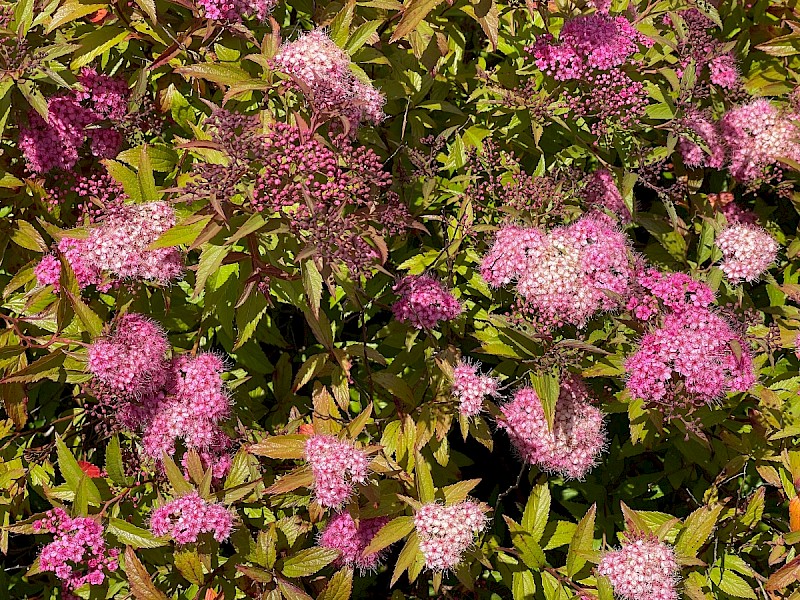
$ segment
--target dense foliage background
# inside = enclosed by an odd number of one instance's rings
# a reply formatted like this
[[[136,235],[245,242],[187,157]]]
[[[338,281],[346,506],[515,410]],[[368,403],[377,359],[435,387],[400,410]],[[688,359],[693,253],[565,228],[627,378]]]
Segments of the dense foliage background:
[[[613,598],[638,599],[800,598],[800,498],[798,363],[798,211],[800,22],[793,2],[553,2],[476,0],[265,1],[149,0],[113,2],[19,0],[0,9],[0,216],[0,376],[5,418],[0,424],[0,588],[15,598],[365,598]],[[638,592],[608,569],[610,550],[637,540],[664,551],[659,565],[648,564]],[[601,247],[592,275],[575,256]],[[508,408],[529,386],[534,409]],[[444,533],[422,523],[427,509],[445,524]],[[678,286],[680,302],[658,287],[659,277]],[[455,552],[455,559],[431,557],[436,548]],[[515,428],[512,415],[538,430]]]

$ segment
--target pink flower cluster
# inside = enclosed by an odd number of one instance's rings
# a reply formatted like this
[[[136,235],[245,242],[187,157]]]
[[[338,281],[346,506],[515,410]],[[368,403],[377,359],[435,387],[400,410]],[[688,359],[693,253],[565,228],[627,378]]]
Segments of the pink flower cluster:
[[[557,402],[553,428],[550,432],[540,398],[532,388],[522,388],[515,393],[513,400],[500,407],[506,420],[498,420],[498,427],[507,431],[513,445],[525,461],[538,465],[541,469],[572,479],[582,479],[597,464],[599,456],[605,448],[606,442],[602,412],[591,404],[588,390],[580,380],[570,376],[561,381],[560,394]]]
[[[63,508],[56,508],[47,512],[45,517],[33,523],[34,531],[54,534],[56,538],[42,549],[39,558],[40,570],[53,572],[63,582],[66,590],[65,597],[73,598],[71,591],[85,584],[100,585],[105,581],[105,570],[116,571],[118,567],[117,559],[119,552],[115,549],[107,549],[103,534],[103,527],[92,518],[84,517],[70,518]]]
[[[95,377],[112,390],[134,397],[139,397],[156,387],[163,385],[163,374],[165,370],[165,355],[170,347],[164,331],[157,323],[142,315],[134,313],[126,313],[118,319],[113,333],[106,338],[95,340],[88,349],[88,369]]]
[[[713,304],[716,296],[713,290],[705,284],[684,273],[662,273],[655,269],[650,268],[643,271],[637,278],[637,283],[642,289],[631,295],[625,310],[631,311],[638,320],[647,320],[660,312],[659,301],[666,310],[677,312],[693,307],[698,308],[706,308]]]
[[[196,543],[201,533],[212,533],[215,540],[222,542],[230,536],[234,521],[234,515],[223,505],[216,503],[210,503],[201,498],[196,491],[175,499],[154,510],[151,516],[150,528],[154,535],[159,537],[169,535],[178,544]]]
[[[216,21],[221,21],[240,22],[244,16],[253,15],[263,22],[278,3],[278,0],[198,0],[197,5],[203,9],[203,16],[208,19]]]
[[[590,213],[568,226],[560,227],[546,233],[536,228],[504,227],[500,230],[492,247],[481,263],[481,275],[492,287],[499,287],[515,280],[517,292],[534,310],[545,325],[555,326],[567,323],[582,325],[596,312],[618,309],[621,297],[627,297],[633,275],[631,248],[627,237],[619,231],[610,218],[605,215]]]
[[[95,284],[102,292],[110,288],[110,283],[104,280],[103,274],[107,273],[117,279],[143,279],[165,283],[178,277],[183,270],[183,260],[176,246],[149,250],[148,246],[175,224],[175,213],[171,206],[163,202],[150,203],[124,205],[108,212],[98,227],[91,229],[87,239],[63,238],[58,245],[59,252],[67,259],[74,271],[80,288]],[[40,285],[54,285],[57,292],[59,287],[60,264],[54,256],[46,256],[36,268],[36,274]]]
[[[708,404],[726,393],[747,391],[755,381],[751,355],[744,340],[725,319],[704,307],[688,306],[682,310],[666,314],[660,327],[644,336],[636,352],[626,360],[625,365],[628,376],[627,386],[632,396],[645,400],[648,404],[662,407],[670,417],[677,408]]]
[[[393,304],[392,309],[394,316],[398,321],[407,322],[418,329],[433,329],[441,321],[449,321],[460,315],[463,309],[461,305],[448,289],[439,281],[428,275],[406,276],[393,287],[393,291],[399,296],[399,300]]]
[[[459,401],[459,412],[466,417],[474,416],[480,413],[483,403],[483,399],[487,396],[493,396],[497,394],[499,385],[497,378],[487,375],[479,374],[478,369],[481,364],[473,364],[462,359],[454,369],[453,378],[452,393]]]
[[[77,163],[80,149],[88,137],[91,153],[100,158],[114,158],[122,143],[122,135],[114,129],[100,125],[108,120],[118,121],[126,117],[129,91],[126,81],[99,74],[89,67],[83,69],[78,77],[79,88],[67,94],[50,98],[48,102],[48,119],[43,119],[35,110],[28,113],[28,124],[20,127],[19,144],[29,169],[38,173],[44,173],[54,169],[70,170]]]
[[[623,544],[620,549],[608,552],[602,558],[597,570],[599,574],[608,578],[614,589],[615,594],[625,600],[677,600],[679,596],[676,588],[680,570],[674,551],[670,546],[653,537],[640,536]]]
[[[339,550],[341,554],[337,562],[339,566],[357,567],[362,571],[370,571],[376,569],[380,564],[383,553],[379,551],[363,555],[364,551],[377,533],[390,520],[386,517],[380,517],[368,519],[362,519],[357,523],[348,512],[342,512],[334,515],[329,521],[325,529],[320,536],[318,542],[321,547]]]
[[[313,106],[318,111],[324,114],[344,117],[349,121],[351,127],[356,128],[361,122],[367,121],[378,125],[384,118],[383,107],[385,100],[382,94],[369,83],[365,83],[356,77],[350,69],[350,58],[342,49],[338,47],[322,29],[316,29],[303,35],[293,42],[285,43],[273,59],[273,63],[276,69],[292,76],[305,93],[310,93]]]
[[[330,435],[313,435],[305,443],[305,457],[311,467],[314,478],[314,496],[317,503],[324,507],[337,507],[342,505],[352,494],[354,483],[366,483],[368,473],[369,460],[365,452],[357,448],[350,442],[342,440]]]
[[[616,216],[623,223],[627,223],[631,221],[631,215],[618,188],[611,172],[606,169],[599,169],[590,177],[585,188],[584,193],[587,204],[592,207],[598,209],[604,209]]]
[[[468,500],[447,506],[436,503],[425,504],[416,513],[414,519],[421,550],[425,558],[425,567],[437,571],[444,571],[452,569],[460,562],[463,554],[473,543],[474,536],[485,528],[487,519],[479,503],[472,500]]]
[[[735,282],[742,281],[752,282],[759,278],[776,261],[778,245],[774,238],[762,227],[750,225],[735,224],[728,227],[717,236],[715,244],[723,252],[723,261],[720,268],[730,280]]]
[[[765,99],[759,99],[730,110],[717,122],[710,121],[707,117],[697,114],[687,116],[686,125],[708,148],[709,154],[694,140],[684,137],[680,141],[679,149],[686,164],[692,167],[703,166],[718,169],[726,166],[735,178],[746,183],[753,183],[762,180],[767,181],[781,171],[780,159],[785,158],[796,162],[800,161],[800,130],[795,123],[799,115],[782,111]]]

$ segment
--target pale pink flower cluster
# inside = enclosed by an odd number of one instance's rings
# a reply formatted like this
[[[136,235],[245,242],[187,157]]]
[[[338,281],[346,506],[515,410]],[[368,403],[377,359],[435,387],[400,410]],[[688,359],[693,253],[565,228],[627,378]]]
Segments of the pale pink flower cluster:
[[[20,127],[19,144],[29,169],[38,173],[44,173],[54,169],[72,169],[79,157],[79,151],[88,138],[91,153],[100,158],[114,158],[122,143],[122,135],[114,129],[101,125],[109,120],[118,121],[124,118],[128,110],[129,89],[125,81],[99,74],[93,69],[85,67],[77,78],[81,87],[67,94],[50,98],[48,102],[48,116],[46,120],[33,110],[28,115],[28,124]]]
[[[197,542],[199,536],[203,533],[212,533],[215,540],[222,542],[230,536],[234,521],[234,515],[223,505],[216,503],[210,503],[201,498],[196,491],[175,499],[154,510],[151,516],[150,528],[154,535],[159,537],[168,535],[179,545]]]
[[[416,513],[414,519],[421,550],[425,558],[425,564],[428,569],[442,571],[453,569],[460,561],[465,551],[472,545],[475,535],[484,529],[487,523],[487,519],[479,503],[472,500],[467,500],[459,503],[447,506],[435,503],[424,504]]]
[[[305,458],[311,467],[314,478],[313,490],[315,499],[320,506],[327,507],[339,507],[350,497],[353,491],[354,483],[362,484],[366,482],[368,474],[369,460],[365,452],[355,447],[351,442],[339,439],[330,435],[313,435],[305,443]]]
[[[493,396],[497,394],[499,385],[497,378],[487,375],[480,374],[478,370],[480,365],[461,360],[454,370],[453,377],[452,393],[459,401],[459,412],[466,417],[475,416],[481,412],[484,397]]]
[[[370,84],[363,82],[350,71],[351,58],[321,29],[316,29],[303,35],[293,42],[285,43],[273,59],[274,68],[292,76],[300,86],[303,91],[312,95],[310,99],[315,109],[322,113],[346,118],[355,129],[361,122],[367,121],[378,125],[384,118],[383,107],[385,100],[384,96]]]
[[[608,578],[612,585],[616,595],[625,600],[678,600],[679,596],[676,588],[679,580],[680,569],[673,548],[654,537],[641,536],[622,544],[621,548],[605,553],[597,569],[598,573]]]
[[[776,171],[781,172],[780,159],[785,158],[800,163],[800,130],[795,123],[799,115],[780,110],[767,99],[757,99],[749,103],[730,110],[716,123],[699,113],[691,114],[686,119],[686,125],[701,139],[708,149],[708,153],[694,140],[684,137],[680,141],[679,149],[686,164],[691,167],[705,166],[717,169],[726,167],[737,180],[748,183],[771,179]]]
[[[600,455],[607,445],[602,412],[591,403],[591,398],[585,385],[575,377],[569,376],[561,381],[559,397],[557,401],[553,427],[550,432],[541,400],[532,388],[522,388],[515,393],[513,400],[503,405],[501,410],[506,419],[498,421],[498,427],[507,431],[513,445],[525,461],[539,466],[542,470],[572,479],[582,479],[597,463]]]
[[[100,381],[114,391],[137,397],[153,389],[153,386],[163,385],[163,373],[165,369],[165,355],[170,347],[164,331],[158,324],[141,314],[127,313],[118,319],[113,333],[107,337],[96,340],[88,348],[88,370]]]
[[[491,286],[499,287],[515,279],[517,292],[535,310],[546,325],[554,326],[566,323],[584,325],[592,315],[600,311],[614,310],[619,307],[621,297],[627,297],[633,275],[631,248],[628,238],[619,231],[611,219],[605,215],[592,213],[567,226],[557,228],[547,233],[535,228],[505,227],[500,230],[492,247],[481,263],[481,275]]]
[[[239,22],[245,16],[252,15],[263,21],[275,7],[278,3],[278,0],[198,0],[197,5],[203,9],[203,16],[208,19],[218,21],[224,21]]]
[[[778,245],[774,238],[761,226],[735,224],[728,227],[717,236],[715,244],[723,252],[723,260],[721,267],[727,278],[734,282],[745,281],[751,282],[757,280],[775,261],[777,257]]]
[[[68,260],[76,276],[80,288],[95,284],[102,292],[110,289],[110,282],[104,279],[103,274],[107,274],[118,280],[129,279],[142,279],[166,283],[181,275],[183,268],[183,260],[176,246],[149,250],[148,246],[174,225],[176,220],[174,211],[169,204],[162,202],[124,205],[109,212],[99,225],[91,229],[87,239],[63,238],[58,245],[59,252]],[[52,285],[59,290],[60,264],[54,256],[45,256],[35,270],[39,285]]]
[[[338,566],[358,567],[362,572],[374,570],[379,566],[384,553],[380,551],[362,554],[377,533],[390,520],[386,517],[380,517],[368,519],[359,519],[358,524],[348,512],[341,512],[333,516],[320,536],[318,542],[321,547],[339,550],[341,554],[337,562]]]
[[[439,281],[428,275],[406,276],[393,287],[393,291],[399,296],[398,301],[393,304],[392,309],[394,316],[398,321],[407,322],[418,329],[432,329],[441,321],[449,321],[460,315],[463,309],[461,305],[448,289]]]
[[[598,169],[589,179],[585,188],[584,193],[587,204],[592,207],[599,209],[604,209],[616,216],[623,223],[627,223],[631,221],[631,215],[618,188],[611,172],[607,169]]]
[[[105,581],[105,571],[116,571],[118,567],[118,549],[107,549],[103,534],[103,527],[92,518],[84,517],[71,518],[63,508],[56,508],[45,513],[45,517],[33,523],[33,530],[38,533],[50,533],[55,535],[55,540],[44,546],[39,556],[39,570],[53,572],[64,584],[65,592],[64,597],[73,597],[71,592],[85,584],[100,585]]]

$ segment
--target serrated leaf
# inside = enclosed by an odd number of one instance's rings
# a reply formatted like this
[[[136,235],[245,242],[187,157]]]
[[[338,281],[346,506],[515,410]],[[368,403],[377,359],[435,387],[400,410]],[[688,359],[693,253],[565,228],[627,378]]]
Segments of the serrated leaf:
[[[74,457],[63,441],[60,436],[56,436],[56,448],[57,452],[59,469],[68,486],[73,492],[77,492],[80,483],[82,478],[86,478],[86,496],[88,501],[96,505],[100,504],[101,499],[99,491],[96,485],[90,478],[86,477],[83,471]]]
[[[62,349],[57,349],[32,363],[20,370],[12,373],[3,379],[1,383],[10,383],[14,382],[25,383],[29,383],[39,381],[43,379],[50,379],[57,381],[64,372],[63,367],[66,357]]]
[[[167,230],[157,239],[148,246],[148,250],[171,247],[181,245],[191,245],[197,238],[211,219],[211,216],[204,216],[199,218],[193,216]]]
[[[126,547],[125,554],[124,569],[128,579],[131,593],[136,600],[168,600],[166,595],[159,591],[153,583],[148,572],[131,547]]]
[[[194,490],[193,486],[184,478],[183,474],[172,458],[164,452],[162,455],[162,461],[166,475],[175,493],[180,496],[190,493]]]
[[[316,266],[312,260],[307,260],[302,263],[301,267],[303,284],[312,314],[318,318],[319,314],[321,300],[323,279]]]
[[[435,497],[436,489],[433,482],[430,466],[425,458],[420,453],[416,453],[415,476],[418,498],[421,503],[429,503],[434,501]]]
[[[393,586],[405,571],[409,569],[420,554],[419,539],[416,531],[413,531],[406,542],[397,558],[390,585]]]
[[[338,558],[340,554],[339,550],[330,548],[314,547],[297,552],[285,560],[281,569],[281,573],[286,576],[292,578],[305,577],[314,574]]]
[[[268,494],[277,494],[290,492],[301,487],[311,487],[314,482],[313,472],[307,466],[303,466],[281,477],[264,491]]]
[[[201,560],[196,548],[190,547],[184,547],[176,549],[173,555],[173,563],[184,578],[191,583],[201,586],[204,584],[205,576]]]
[[[584,553],[591,552],[593,548],[593,541],[596,510],[596,504],[593,504],[578,524],[572,537],[568,551],[566,567],[568,575],[572,577],[578,573],[587,562]]]
[[[415,30],[418,26],[432,10],[442,2],[442,0],[410,0],[403,8],[401,20],[390,39],[390,43],[394,43],[399,39],[404,37]]]
[[[75,53],[75,57],[69,67],[74,71],[92,62],[95,58],[124,41],[129,35],[128,31],[119,27],[107,25],[91,31],[80,39],[80,46]]]
[[[333,575],[319,599],[320,600],[349,600],[352,592],[353,580],[353,571],[350,567],[345,567]]]
[[[535,487],[532,491],[526,504],[523,514],[521,524],[523,528],[531,534],[532,539],[536,542],[540,542],[549,517],[551,502],[551,494],[546,482]]]
[[[39,233],[31,224],[25,221],[18,221],[15,223],[16,227],[11,234],[11,240],[21,247],[38,252],[47,253],[48,247]]]
[[[480,483],[481,479],[473,479],[469,480],[465,480],[446,486],[441,490],[444,495],[446,505],[452,505],[463,501],[467,498],[469,493]]]
[[[546,560],[544,553],[539,544],[534,540],[532,535],[507,515],[502,515],[509,529],[513,545],[519,552],[519,556],[525,564],[531,569],[538,570],[545,564]]]
[[[364,429],[372,416],[373,408],[373,404],[370,402],[365,409],[361,411],[358,416],[349,423],[346,429],[347,437],[354,440]]]
[[[714,529],[717,520],[723,508],[720,504],[710,507],[705,506],[696,510],[687,517],[680,535],[677,540],[675,548],[677,554],[687,557],[695,557],[700,549],[709,537]]]
[[[231,86],[244,83],[252,79],[248,73],[239,67],[229,64],[205,63],[202,63],[178,68],[174,71],[188,78],[199,78],[225,85]]]
[[[796,558],[779,569],[769,577],[765,585],[765,589],[771,592],[783,590],[800,579],[800,558]]]
[[[74,1],[69,1],[59,7],[53,15],[49,24],[45,31],[48,34],[63,25],[72,21],[89,15],[103,8],[106,8],[107,4],[85,4]]]
[[[120,542],[135,549],[144,548],[154,548],[166,545],[166,541],[160,540],[153,535],[150,531],[118,518],[111,518],[108,522],[107,531],[116,536]]]
[[[267,436],[255,444],[251,445],[247,450],[252,454],[277,459],[302,459],[305,451],[305,445],[310,436],[296,433],[291,435]]]
[[[410,516],[400,516],[393,519],[386,524],[381,529],[373,538],[362,554],[365,555],[380,551],[408,535],[414,530],[414,518]]]
[[[548,426],[549,431],[553,430],[555,415],[557,408],[557,403],[560,391],[560,383],[558,374],[550,373],[532,374],[531,377],[533,388],[540,400]]]
[[[132,479],[125,475],[121,451],[120,443],[118,435],[113,435],[106,447],[105,466],[105,470],[108,474],[109,478],[116,484],[125,486],[130,485]]]
[[[211,274],[217,271],[225,258],[230,253],[230,248],[226,246],[216,246],[209,244],[202,249],[196,277],[194,292],[195,297],[199,296]]]

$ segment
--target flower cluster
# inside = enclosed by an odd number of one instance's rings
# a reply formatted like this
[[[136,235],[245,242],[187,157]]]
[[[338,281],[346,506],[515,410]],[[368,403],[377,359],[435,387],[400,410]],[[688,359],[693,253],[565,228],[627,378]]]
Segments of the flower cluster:
[[[517,291],[536,313],[545,325],[552,326],[568,323],[583,325],[595,313],[619,308],[620,298],[628,295],[633,273],[630,243],[625,235],[617,229],[609,217],[598,214],[589,214],[568,226],[560,227],[546,233],[536,228],[504,227],[500,230],[491,249],[481,263],[481,275],[491,286],[499,287],[515,280]]]
[[[758,226],[734,224],[722,231],[716,238],[715,244],[723,252],[722,270],[731,281],[746,281],[751,282],[757,280],[776,260],[778,248],[777,242],[766,230]]]
[[[203,16],[207,19],[215,21],[222,21],[239,22],[245,16],[252,15],[263,21],[275,7],[278,3],[278,0],[198,0],[197,5],[203,9]]]
[[[432,329],[441,321],[450,321],[462,313],[462,306],[449,290],[439,281],[428,275],[406,276],[393,287],[393,291],[400,297],[393,305],[391,310],[398,321],[407,322],[418,329]]]
[[[701,114],[693,113],[685,119],[685,123],[695,139],[685,137],[681,139],[679,147],[685,163],[692,167],[704,166],[717,169],[726,167],[737,180],[750,184],[769,180],[781,174],[780,159],[786,159],[796,162],[800,160],[800,130],[794,121],[799,117],[793,113],[782,111],[765,99],[758,99],[730,110],[716,123]],[[704,150],[698,142],[702,142],[709,151]]]
[[[487,375],[483,375],[478,372],[479,364],[472,364],[463,360],[454,368],[452,392],[459,402],[459,412],[466,417],[474,416],[480,413],[483,403],[483,399],[487,396],[492,396],[497,394],[499,383],[497,378]]]
[[[751,355],[742,336],[736,332],[728,321],[710,309],[714,294],[707,287],[682,274],[659,278],[647,273],[645,279],[662,301],[665,313],[660,326],[643,337],[637,351],[625,361],[625,366],[628,376],[627,386],[632,396],[643,399],[648,405],[661,407],[670,418],[680,408],[690,409],[707,404],[729,392],[746,391],[755,381]],[[649,299],[636,306],[647,319],[658,310],[656,301]]]
[[[437,571],[444,571],[452,569],[460,562],[463,554],[473,542],[474,536],[485,528],[487,519],[480,504],[472,500],[468,500],[447,506],[436,503],[426,504],[419,508],[414,517],[415,526],[420,542],[420,548],[425,558],[425,567]]]
[[[591,207],[597,209],[604,209],[618,218],[623,223],[627,223],[631,221],[631,215],[618,188],[611,172],[606,169],[599,169],[591,176],[587,182],[584,190],[584,194],[587,204]]]
[[[635,292],[629,300],[626,309],[632,312],[637,319],[645,321],[660,312],[659,302],[669,311],[681,311],[689,307],[706,308],[713,304],[715,300],[715,293],[709,286],[684,273],[663,273],[649,267],[637,276],[637,286],[642,287]]]
[[[679,596],[676,587],[680,570],[673,548],[652,536],[639,535],[624,543],[619,549],[605,553],[597,569],[598,573],[608,578],[614,589],[615,594],[625,600],[677,600]]]
[[[91,155],[101,158],[114,158],[122,143],[122,135],[115,129],[102,125],[108,121],[119,121],[127,115],[129,92],[126,81],[99,74],[89,67],[83,69],[78,77],[79,88],[67,94],[49,98],[47,121],[33,110],[28,115],[28,124],[20,127],[19,144],[29,169],[34,172],[45,173],[54,169],[70,170],[79,159],[79,151],[88,138]]]
[[[75,273],[80,289],[93,284],[103,291],[110,288],[109,282],[104,280],[103,274],[108,274],[119,280],[128,279],[142,279],[166,283],[178,277],[183,269],[183,260],[176,246],[149,250],[149,245],[175,224],[175,213],[171,206],[163,202],[123,205],[107,212],[99,225],[91,229],[87,239],[62,238],[58,245],[58,250],[69,263]],[[54,285],[57,291],[60,271],[58,260],[52,256],[46,256],[36,269],[39,285]]]
[[[324,507],[339,507],[351,496],[354,483],[366,483],[368,472],[369,460],[365,452],[357,448],[350,442],[328,435],[313,435],[305,443],[305,458],[309,462],[314,478],[314,496],[317,503]]]
[[[329,521],[326,527],[319,537],[318,544],[323,547],[339,550],[341,554],[337,562],[341,566],[357,567],[362,571],[370,571],[376,569],[380,564],[383,553],[379,551],[363,555],[364,551],[377,533],[390,520],[386,517],[380,517],[368,519],[361,519],[357,523],[348,512],[342,512],[334,515]]]
[[[537,465],[543,470],[573,479],[582,479],[596,464],[606,445],[602,412],[591,404],[589,394],[584,384],[576,378],[568,377],[562,380],[556,407],[552,432],[549,427],[541,401],[532,388],[522,388],[515,393],[513,400],[503,405],[501,410],[506,419],[498,421],[498,427],[506,430],[514,446],[525,461]]]
[[[100,585],[105,581],[105,570],[116,571],[118,567],[117,559],[119,552],[115,549],[107,549],[103,534],[103,527],[92,518],[84,517],[71,518],[62,508],[56,508],[45,513],[45,517],[32,523],[34,531],[55,534],[55,539],[43,548],[39,556],[39,566],[41,570],[53,572],[64,584],[66,591],[64,598],[74,598],[71,592],[85,584]]]
[[[118,319],[113,333],[109,337],[93,341],[88,350],[88,369],[98,380],[113,390],[132,397],[138,397],[163,384],[163,374],[165,370],[165,358],[169,345],[164,331],[157,323],[142,315],[134,313],[127,313]]]
[[[188,494],[175,499],[154,510],[151,516],[150,528],[154,535],[159,537],[169,535],[178,544],[196,543],[201,533],[212,533],[215,540],[222,542],[230,536],[234,521],[234,515],[221,504],[207,502],[194,491]]]
[[[366,121],[377,124],[384,119],[383,108],[385,100],[382,94],[369,83],[365,83],[356,77],[350,69],[350,59],[346,52],[339,48],[323,30],[316,29],[303,35],[293,42],[285,43],[273,59],[273,63],[276,69],[292,76],[304,92],[309,93],[315,110],[326,115],[344,117],[352,128],[356,128],[361,122]]]

